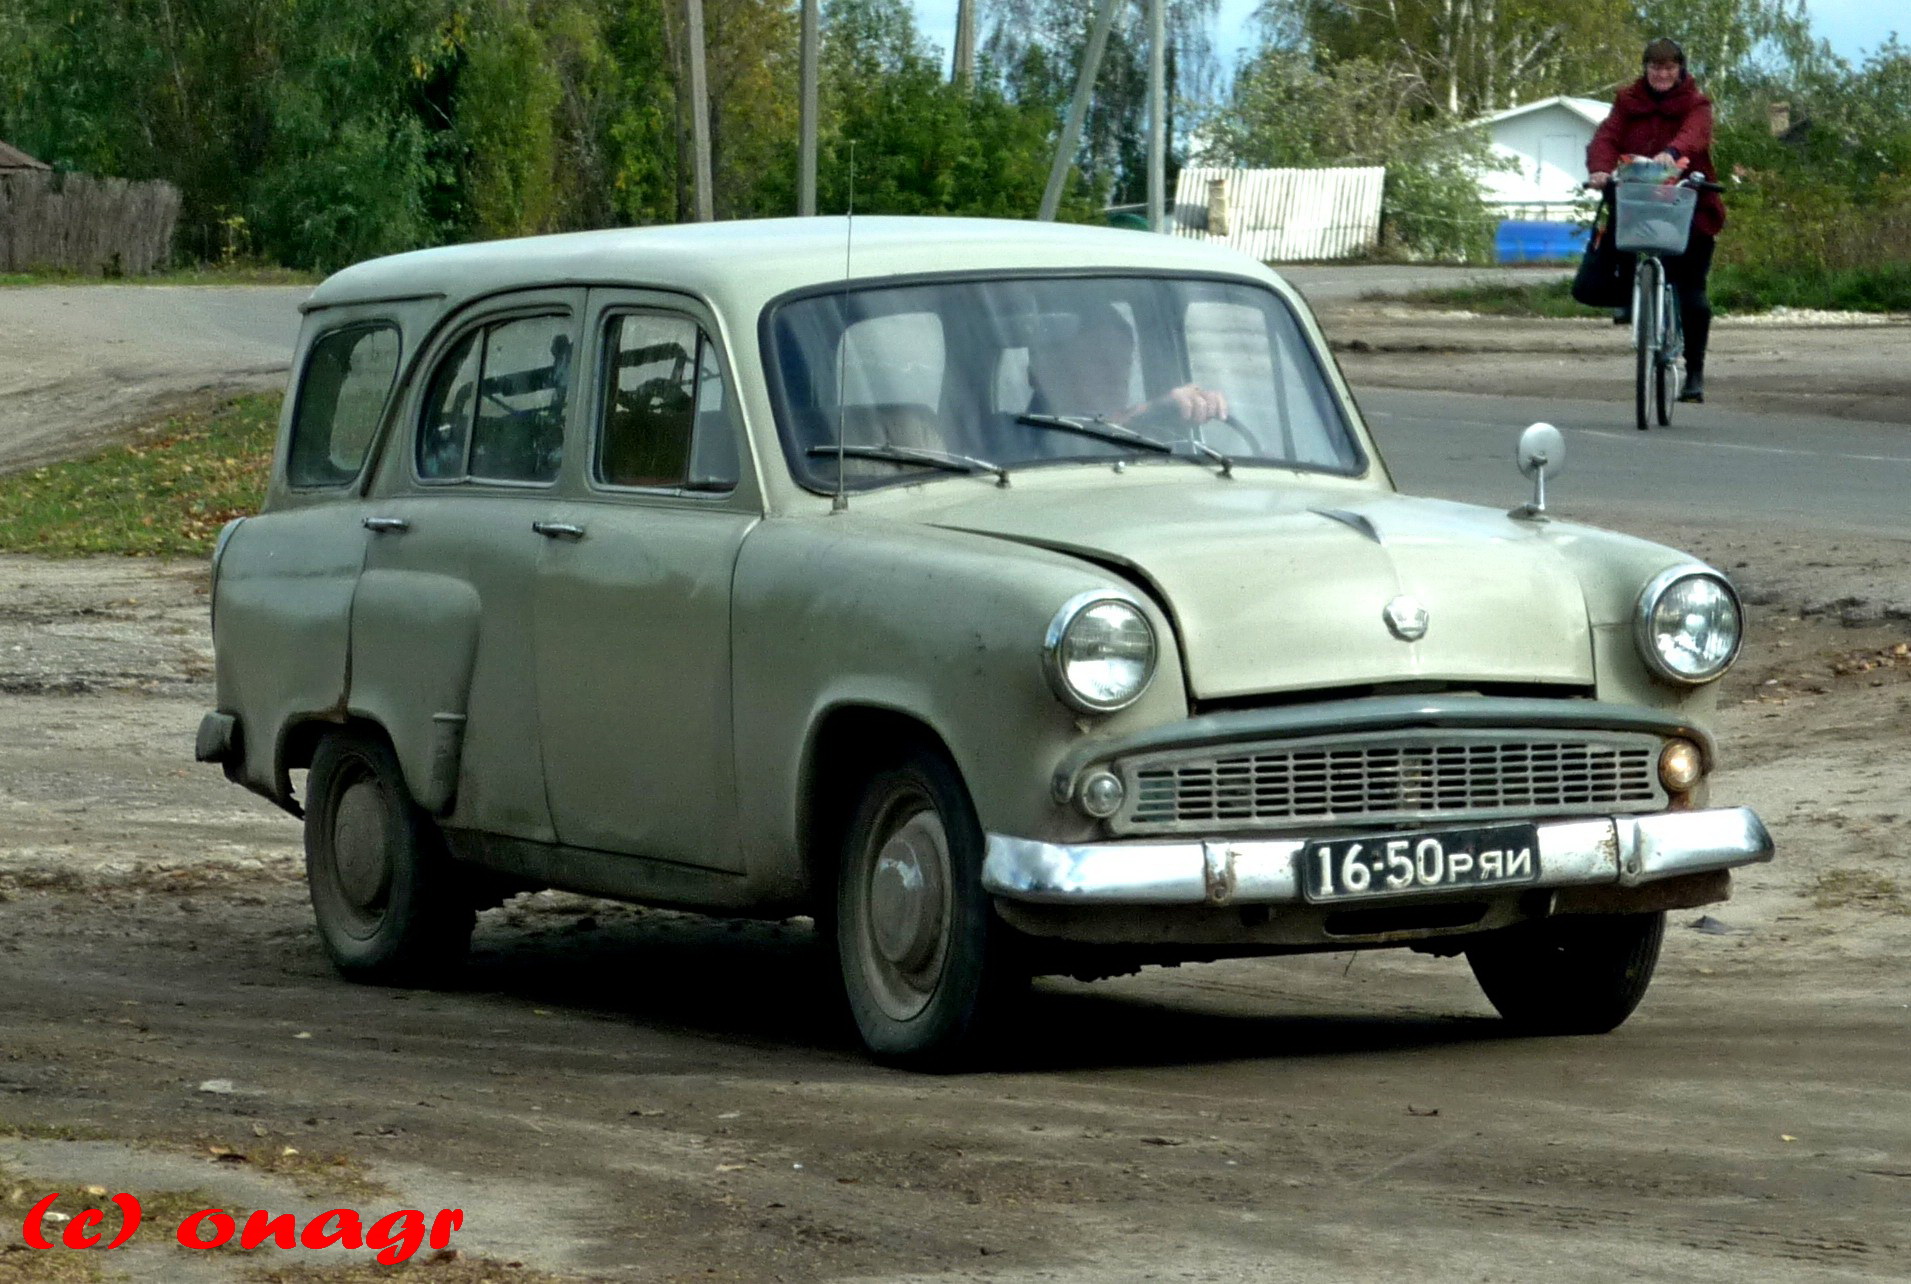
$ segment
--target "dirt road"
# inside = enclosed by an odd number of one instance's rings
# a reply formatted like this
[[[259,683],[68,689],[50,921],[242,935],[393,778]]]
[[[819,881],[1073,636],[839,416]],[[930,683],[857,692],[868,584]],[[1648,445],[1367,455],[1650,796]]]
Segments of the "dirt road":
[[[1206,965],[1087,985],[1045,980],[1005,1064],[987,1075],[930,1079],[873,1068],[851,1048],[806,924],[731,924],[542,893],[485,915],[466,983],[430,994],[349,987],[330,974],[308,923],[295,821],[191,762],[191,733],[211,697],[202,574],[198,565],[0,558],[0,1282],[65,1280],[74,1258],[25,1250],[15,1232],[35,1199],[55,1189],[76,1213],[87,1187],[137,1194],[150,1217],[129,1248],[78,1264],[138,1280],[330,1278],[365,1250],[187,1252],[170,1235],[183,1213],[210,1206],[290,1212],[462,1208],[461,1261],[422,1269],[424,1279],[843,1281],[1719,1280],[1898,1280],[1911,1274],[1911,871],[1911,622],[1845,626],[1815,607],[1836,583],[1901,571],[1911,547],[1902,532],[1862,543],[1799,531],[1674,532],[1583,509],[1574,514],[1680,540],[1759,583],[1748,654],[1725,684],[1720,732],[1729,756],[1714,798],[1757,805],[1779,840],[1780,860],[1742,875],[1732,903],[1675,916],[1656,985],[1631,1023],[1603,1039],[1507,1039],[1461,963],[1387,953]]]

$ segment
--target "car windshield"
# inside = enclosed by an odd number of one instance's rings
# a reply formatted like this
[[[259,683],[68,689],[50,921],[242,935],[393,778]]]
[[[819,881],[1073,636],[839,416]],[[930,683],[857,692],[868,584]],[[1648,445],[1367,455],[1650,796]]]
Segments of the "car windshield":
[[[1059,276],[956,280],[839,290],[785,301],[770,315],[770,359],[780,436],[793,477],[813,490],[834,491],[840,465],[848,489],[1033,466],[1128,458],[1176,466],[1176,455],[1203,467],[1257,465],[1354,475],[1365,467],[1363,454],[1289,305],[1274,291],[1249,282],[1205,278]]]

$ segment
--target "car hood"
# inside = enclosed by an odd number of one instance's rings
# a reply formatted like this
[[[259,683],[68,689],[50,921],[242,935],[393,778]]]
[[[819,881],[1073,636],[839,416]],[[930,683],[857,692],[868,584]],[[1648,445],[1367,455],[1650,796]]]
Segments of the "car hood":
[[[1304,689],[1419,680],[1593,685],[1594,660],[1586,597],[1573,566],[1542,524],[1519,522],[1493,510],[1388,493],[1212,482],[1203,485],[1139,487],[1111,505],[1106,493],[1028,495],[1020,502],[965,501],[937,515],[936,525],[1042,546],[1117,567],[1151,584],[1175,621],[1192,696],[1213,699]],[[1388,625],[1388,607],[1402,598],[1414,599],[1426,614],[1424,636],[1409,641]]]

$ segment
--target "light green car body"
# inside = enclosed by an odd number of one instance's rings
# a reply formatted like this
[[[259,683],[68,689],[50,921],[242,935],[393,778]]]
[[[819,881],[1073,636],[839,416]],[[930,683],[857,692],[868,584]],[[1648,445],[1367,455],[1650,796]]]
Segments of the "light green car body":
[[[286,478],[290,397],[264,512],[227,532],[216,559],[214,617],[220,722],[200,747],[235,779],[296,812],[295,775],[324,731],[355,722],[388,736],[414,798],[449,834],[455,854],[521,880],[655,903],[765,916],[807,912],[829,898],[829,824],[840,766],[907,728],[931,739],[955,763],[984,833],[1065,849],[1116,841],[1075,799],[1080,776],[1121,749],[1203,734],[1261,736],[1350,693],[1552,691],[1564,723],[1609,709],[1715,752],[1706,728],[1716,690],[1655,677],[1634,638],[1643,587],[1690,557],[1628,536],[1397,493],[1337,368],[1319,359],[1368,464],[1357,477],[1247,467],[1226,479],[1182,460],[1018,470],[1009,485],[950,474],[849,496],[846,507],[793,481],[778,440],[761,329],[766,306],[789,292],[845,279],[1068,269],[1228,275],[1281,294],[1319,354],[1327,347],[1307,308],[1277,274],[1240,256],[1177,238],[1019,223],[871,218],[798,220],[589,233],[429,250],[355,266],[322,283],[307,302],[293,385],[316,338],[343,324],[388,319],[402,334],[401,368],[365,475],[350,486],[298,490]],[[433,362],[471,321],[537,301],[566,309],[587,345],[602,307],[655,302],[697,320],[714,340],[736,401],[741,482],[729,495],[607,493],[586,476],[592,405],[581,374],[555,484],[432,486],[413,477],[407,443]],[[1139,700],[1094,717],[1064,705],[1045,672],[1044,638],[1062,605],[1089,591],[1117,592],[1145,610],[1161,649],[1156,678]],[[1336,937],[1259,935],[1214,886],[1196,907],[1124,910],[1119,925],[1069,910],[1065,889],[1002,902],[1026,931],[1089,940],[1327,947]],[[1418,597],[1432,623],[1417,642],[1394,636],[1382,612],[1400,594]],[[1622,907],[1657,908],[1724,895],[1722,874],[1654,900],[1642,890]],[[545,539],[533,522],[583,527],[584,539]],[[1370,932],[1372,942],[1420,940],[1432,928]],[[1703,786],[1668,806],[1700,803]]]

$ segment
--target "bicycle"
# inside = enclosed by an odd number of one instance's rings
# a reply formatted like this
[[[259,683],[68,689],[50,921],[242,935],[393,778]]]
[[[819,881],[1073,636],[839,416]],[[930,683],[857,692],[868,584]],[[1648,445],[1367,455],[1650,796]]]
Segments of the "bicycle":
[[[1722,187],[1694,171],[1667,180],[1664,167],[1636,158],[1624,158],[1606,188],[1614,207],[1611,225],[1616,250],[1636,254],[1631,307],[1632,337],[1636,352],[1634,409],[1637,429],[1647,431],[1655,417],[1661,427],[1669,426],[1683,386],[1683,333],[1676,293],[1661,257],[1684,253],[1689,240],[1692,220],[1700,191],[1723,191]]]

